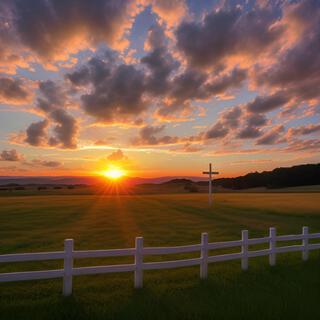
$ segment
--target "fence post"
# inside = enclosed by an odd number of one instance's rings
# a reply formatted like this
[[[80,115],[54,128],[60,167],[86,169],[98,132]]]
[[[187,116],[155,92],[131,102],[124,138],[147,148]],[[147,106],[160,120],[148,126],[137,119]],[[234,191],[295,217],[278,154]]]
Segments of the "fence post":
[[[303,238],[302,241],[303,249],[302,254],[302,258],[304,261],[308,260],[309,255],[308,244],[309,244],[308,237],[309,231],[307,226],[304,226],[302,229]]]
[[[201,236],[201,255],[200,274],[200,278],[203,279],[207,279],[208,273],[208,233],[202,233]]]
[[[242,270],[247,270],[248,268],[248,230],[242,230],[242,239],[241,254],[242,252],[241,266]]]
[[[143,237],[136,237],[135,244],[135,266],[134,283],[134,287],[137,288],[142,288],[143,284]]]
[[[276,228],[271,227],[269,230],[269,238],[270,236],[269,248],[270,252],[269,257],[269,262],[270,266],[274,266],[276,263]]]
[[[73,256],[74,240],[72,239],[65,239],[64,242],[64,249],[65,253],[64,262],[64,267],[63,288],[63,294],[64,296],[68,296],[72,294],[72,278],[73,260]]]

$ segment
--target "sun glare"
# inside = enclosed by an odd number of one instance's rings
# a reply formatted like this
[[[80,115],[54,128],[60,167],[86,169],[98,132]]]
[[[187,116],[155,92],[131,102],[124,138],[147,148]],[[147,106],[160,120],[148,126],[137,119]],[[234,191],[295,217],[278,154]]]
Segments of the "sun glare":
[[[107,177],[108,178],[113,180],[117,180],[124,176],[125,175],[125,171],[120,168],[116,167],[112,167],[114,168],[109,168],[109,169],[102,172],[103,176]]]

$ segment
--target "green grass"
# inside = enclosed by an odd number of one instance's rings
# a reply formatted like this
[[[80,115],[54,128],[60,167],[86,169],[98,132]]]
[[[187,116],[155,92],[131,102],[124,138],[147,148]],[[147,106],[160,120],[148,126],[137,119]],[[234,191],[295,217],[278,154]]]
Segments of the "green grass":
[[[144,289],[133,290],[133,273],[74,277],[74,295],[68,299],[61,297],[62,279],[0,284],[0,319],[194,319],[318,319],[320,315],[320,261],[318,252],[312,252],[309,262],[302,262],[300,254],[278,255],[277,267],[269,267],[266,257],[250,259],[248,272],[241,271],[239,261],[210,264],[208,281],[199,281],[199,267],[144,272]],[[0,254],[59,250],[63,249],[63,238],[75,238],[75,249],[99,249],[133,247],[135,236],[143,235],[146,246],[168,246],[199,243],[201,232],[208,231],[210,241],[238,240],[242,229],[248,229],[251,237],[266,235],[270,226],[275,226],[280,234],[299,233],[303,225],[308,225],[311,232],[320,232],[320,193],[295,193],[221,194],[215,195],[214,206],[208,209],[206,194],[111,196],[79,195],[68,195],[0,197]],[[35,270],[62,267],[62,261],[0,264],[0,272]],[[132,258],[111,258],[113,259],[77,260],[76,265],[131,262]],[[173,256],[151,257],[148,260],[191,257],[195,254]]]

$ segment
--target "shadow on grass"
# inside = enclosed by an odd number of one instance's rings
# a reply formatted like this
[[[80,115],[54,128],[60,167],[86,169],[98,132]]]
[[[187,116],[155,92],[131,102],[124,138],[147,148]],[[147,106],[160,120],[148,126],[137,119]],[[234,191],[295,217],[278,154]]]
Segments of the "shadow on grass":
[[[86,276],[76,288],[72,297],[64,298],[60,295],[61,283],[54,283],[51,287],[47,285],[33,286],[22,292],[15,290],[4,291],[0,304],[0,319],[66,319],[71,320],[96,319],[227,319],[318,319],[320,315],[319,301],[320,297],[320,285],[319,258],[315,253],[310,261],[303,263],[296,258],[283,256],[276,267],[270,268],[264,260],[254,261],[247,272],[240,271],[238,262],[224,264],[210,265],[209,278],[205,281],[198,280],[198,269],[194,268],[147,273],[145,279],[145,288],[136,291],[132,287],[132,277],[121,278],[99,277],[92,281],[86,283]],[[23,284],[28,287],[28,282]]]

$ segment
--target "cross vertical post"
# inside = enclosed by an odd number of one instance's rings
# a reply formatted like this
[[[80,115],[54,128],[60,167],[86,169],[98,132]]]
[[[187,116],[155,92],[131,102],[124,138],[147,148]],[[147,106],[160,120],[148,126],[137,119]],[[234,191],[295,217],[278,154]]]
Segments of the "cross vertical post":
[[[205,174],[209,175],[209,181],[208,179],[209,184],[208,191],[208,201],[210,207],[212,204],[212,185],[213,175],[215,174],[219,174],[219,172],[212,171],[212,165],[213,164],[209,163],[209,171],[204,171],[203,174]]]

